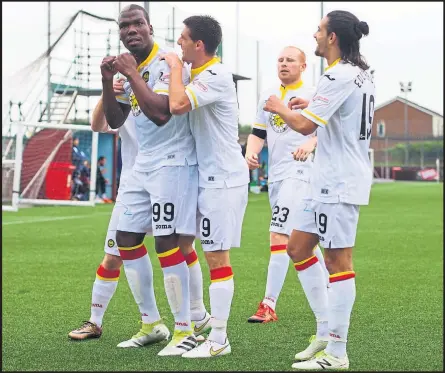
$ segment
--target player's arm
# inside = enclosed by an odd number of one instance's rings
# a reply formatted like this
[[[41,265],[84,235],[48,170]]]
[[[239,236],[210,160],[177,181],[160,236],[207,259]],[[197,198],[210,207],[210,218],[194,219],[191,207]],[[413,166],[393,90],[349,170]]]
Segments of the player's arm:
[[[301,115],[301,114],[290,109],[286,106],[283,103],[277,96],[273,95],[266,101],[264,108],[265,111],[273,113],[278,114],[289,127],[298,132],[304,135],[308,135],[313,133],[317,129],[317,125],[312,121]]]
[[[114,63],[115,68],[126,77],[138,102],[140,109],[147,117],[158,126],[162,126],[168,122],[171,116],[169,108],[169,99],[167,95],[155,93],[146,83],[137,70],[137,63],[133,56],[129,53],[124,53],[117,57]]]
[[[295,152],[292,153],[295,160],[298,161],[306,161],[309,156],[315,149],[317,145],[317,136],[314,136],[309,138],[309,140],[296,149]]]
[[[248,165],[249,169],[253,170],[254,169],[259,168],[258,155],[261,151],[264,146],[265,140],[267,136],[267,124],[266,115],[263,109],[264,98],[260,98],[257,109],[256,119],[252,129],[252,133],[248,137],[247,141],[245,158]]]

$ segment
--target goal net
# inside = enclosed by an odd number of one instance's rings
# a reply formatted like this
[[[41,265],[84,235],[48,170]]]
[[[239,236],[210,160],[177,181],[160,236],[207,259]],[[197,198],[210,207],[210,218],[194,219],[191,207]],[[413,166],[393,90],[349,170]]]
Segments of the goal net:
[[[7,133],[2,135],[2,211],[17,211],[21,205],[62,205],[93,206],[95,200],[98,134],[91,131],[90,126],[41,123],[14,122]]]

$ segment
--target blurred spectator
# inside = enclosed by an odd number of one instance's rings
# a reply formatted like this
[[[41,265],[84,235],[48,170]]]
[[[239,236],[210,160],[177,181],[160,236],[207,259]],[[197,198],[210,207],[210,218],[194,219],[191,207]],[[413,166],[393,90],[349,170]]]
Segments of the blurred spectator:
[[[89,200],[90,180],[90,174],[91,170],[88,160],[84,160],[82,164],[78,170],[74,171],[73,176],[72,197],[74,200],[85,201]]]
[[[80,168],[83,164],[84,161],[88,159],[86,155],[83,151],[79,149],[79,145],[80,141],[76,136],[73,140],[72,155],[72,163],[76,168],[76,170],[80,170]]]
[[[104,177],[106,170],[104,167],[106,163],[106,159],[104,156],[100,156],[98,160],[97,166],[96,187],[96,202],[101,203],[112,203],[113,201],[109,199],[106,195],[106,184],[108,184],[108,180]]]

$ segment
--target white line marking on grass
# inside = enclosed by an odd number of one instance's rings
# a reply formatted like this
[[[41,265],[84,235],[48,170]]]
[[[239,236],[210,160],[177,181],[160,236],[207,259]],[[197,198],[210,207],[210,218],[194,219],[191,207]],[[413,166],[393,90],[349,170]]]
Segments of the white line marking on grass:
[[[34,223],[47,222],[63,220],[79,219],[102,215],[109,215],[111,218],[111,211],[105,213],[105,212],[86,215],[65,216],[48,218],[41,218],[33,219],[19,220],[7,222],[3,222],[1,226],[14,225],[23,224]]]

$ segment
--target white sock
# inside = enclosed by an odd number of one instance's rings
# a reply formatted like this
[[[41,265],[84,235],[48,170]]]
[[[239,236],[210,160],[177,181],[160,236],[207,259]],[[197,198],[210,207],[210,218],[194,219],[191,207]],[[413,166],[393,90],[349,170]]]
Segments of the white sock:
[[[203,300],[203,283],[202,272],[200,264],[195,250],[189,254],[185,257],[187,265],[189,269],[190,279],[190,298],[191,320],[195,321],[199,321],[205,318],[206,313],[206,309]]]
[[[230,310],[234,292],[234,285],[232,267],[221,267],[211,271],[211,284],[209,289],[211,312],[213,318],[211,322],[212,329],[209,335],[208,339],[216,342],[220,344],[224,344],[227,337],[227,322],[230,314]]]
[[[129,286],[140,311],[143,323],[148,323],[150,324],[161,319],[157,306],[154,292],[153,281],[153,271],[151,262],[144,244],[142,244],[130,250],[127,248],[119,248],[120,255],[124,265],[124,269]]]
[[[190,306],[190,293],[189,289],[190,275],[184,256],[178,247],[158,255],[159,260],[164,274],[164,282],[167,298],[173,315],[175,320],[175,329],[182,331],[191,331]]]
[[[323,269],[315,255],[298,263],[294,263],[294,266],[298,272],[298,276],[310,306],[316,318],[317,326],[317,331],[316,336],[320,339],[327,339],[328,337],[327,323],[328,319],[328,300],[327,289]]]
[[[352,271],[348,272],[343,272],[340,274],[335,274],[330,276],[330,287],[328,291],[329,306],[328,315],[329,341],[326,350],[327,353],[338,358],[344,358],[346,355],[346,347],[350,318],[356,295],[355,276],[355,272]]]
[[[268,269],[266,288],[265,296],[263,302],[274,310],[275,310],[277,300],[281,291],[288,271],[290,258],[289,257],[286,250],[287,245],[271,245],[271,252]]]
[[[105,269],[101,264],[96,273],[96,278],[93,284],[92,295],[91,312],[90,321],[101,327],[104,314],[109,304],[109,303],[115,292],[117,287],[120,273],[120,270],[109,270]]]
[[[314,253],[317,257],[321,266],[322,266],[326,283],[328,287],[329,285],[329,273],[326,267],[323,254],[319,245],[317,245],[314,250]]]

